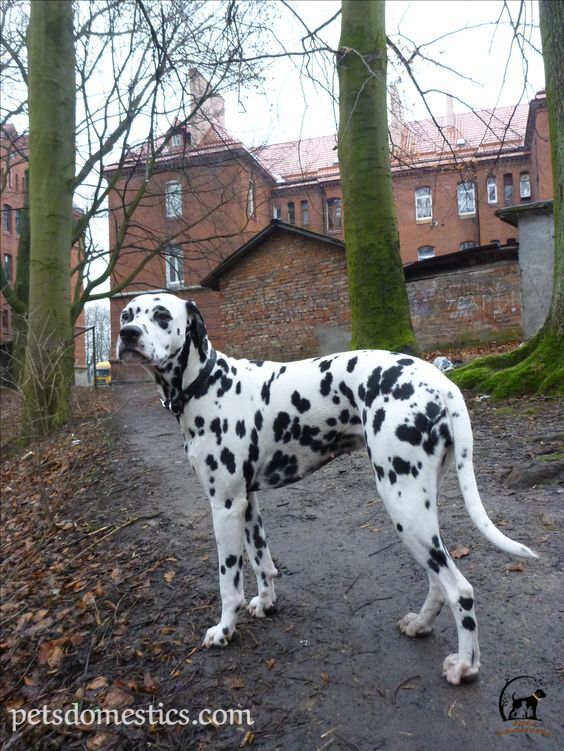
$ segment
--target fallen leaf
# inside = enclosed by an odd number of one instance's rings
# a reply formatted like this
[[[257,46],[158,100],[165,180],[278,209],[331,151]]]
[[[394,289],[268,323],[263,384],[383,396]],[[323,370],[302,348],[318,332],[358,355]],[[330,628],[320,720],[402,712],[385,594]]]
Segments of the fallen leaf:
[[[86,690],[99,690],[108,687],[108,679],[104,676],[98,676],[98,677],[89,682],[86,686]]]
[[[109,690],[101,703],[106,708],[114,708],[126,706],[132,703],[133,697],[129,692],[114,684]]]
[[[146,693],[152,694],[156,694],[159,689],[159,684],[149,673],[145,673],[143,677],[143,686]]]
[[[329,683],[329,676],[327,672],[322,672],[320,675],[321,678],[324,683],[327,684]]]
[[[106,731],[100,731],[87,739],[86,746],[87,751],[102,751],[115,741],[115,736]]]
[[[513,563],[515,564],[510,564],[506,566],[506,571],[511,572],[523,572],[525,569],[524,564],[520,563]]]
[[[451,557],[457,559],[461,558],[470,554],[470,549],[465,546],[459,545],[450,553]]]
[[[232,689],[241,689],[245,687],[244,680],[239,676],[234,676],[232,677],[226,677],[223,682],[226,687]]]
[[[254,744],[255,738],[255,736],[253,732],[249,730],[245,735],[242,740],[240,744],[240,748],[243,748],[250,745]]]
[[[64,652],[60,644],[56,642],[61,640],[54,641],[40,642],[38,650],[38,660],[39,664],[47,664],[49,668],[53,669],[58,667],[64,655]]]
[[[272,669],[276,664],[276,659],[274,658],[270,658],[265,661],[265,664],[268,670],[272,670]]]
[[[169,571],[165,572],[164,577],[165,581],[170,584],[175,577],[177,573],[172,570],[167,570]]]

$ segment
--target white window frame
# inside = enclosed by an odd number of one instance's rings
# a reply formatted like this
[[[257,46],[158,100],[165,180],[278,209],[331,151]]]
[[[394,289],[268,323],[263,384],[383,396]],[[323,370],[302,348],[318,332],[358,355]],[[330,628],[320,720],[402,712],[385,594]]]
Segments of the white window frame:
[[[182,192],[181,183],[178,181],[170,181],[165,184],[165,218],[174,219],[181,217],[183,213],[182,198]]]
[[[457,198],[458,212],[459,216],[476,216],[476,192],[474,182],[466,181],[457,184]]]
[[[295,225],[296,221],[295,202],[291,201],[287,203],[287,223],[291,225]]]
[[[184,286],[184,260],[183,251],[181,247],[177,245],[168,245],[165,249],[164,259],[165,261],[165,267],[166,287],[170,289],[178,289]]]
[[[253,179],[250,179],[249,182],[247,194],[247,218],[254,218],[256,209],[255,208],[255,187]]]
[[[520,174],[519,187],[520,185],[520,199],[531,198],[532,192],[530,174],[529,172],[524,172]]]
[[[486,181],[487,201],[489,205],[494,205],[498,203],[497,181],[495,176],[489,176]]]
[[[274,206],[273,209],[272,214],[272,218],[276,220],[282,220],[282,208],[279,206]]]
[[[470,249],[478,247],[478,243],[475,241],[465,241],[461,243],[460,242],[459,250],[461,251]]]
[[[418,261],[424,260],[430,258],[435,257],[435,246],[420,246],[418,249]]]
[[[325,204],[326,216],[326,223],[327,231],[332,232],[336,232],[342,230],[342,200],[337,197],[333,197],[326,200]],[[333,210],[334,222],[332,219],[332,209]]]
[[[310,208],[308,200],[301,200],[300,203],[301,223],[302,227],[307,228],[310,224]]]
[[[415,206],[416,222],[432,222],[432,188],[429,186],[421,186],[415,190]]]

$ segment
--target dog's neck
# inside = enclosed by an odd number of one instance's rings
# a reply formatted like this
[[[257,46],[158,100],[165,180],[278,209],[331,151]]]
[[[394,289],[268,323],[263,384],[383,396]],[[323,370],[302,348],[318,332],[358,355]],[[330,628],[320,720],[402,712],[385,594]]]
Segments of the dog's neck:
[[[217,354],[207,337],[197,349],[191,340],[187,339],[178,356],[163,368],[152,369],[152,374],[160,392],[162,405],[179,419],[190,400],[204,391],[217,361]]]

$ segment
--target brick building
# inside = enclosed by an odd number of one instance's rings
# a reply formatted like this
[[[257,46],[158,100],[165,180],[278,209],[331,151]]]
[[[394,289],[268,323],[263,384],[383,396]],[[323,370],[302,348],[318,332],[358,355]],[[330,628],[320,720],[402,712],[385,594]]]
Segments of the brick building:
[[[28,140],[26,136],[20,136],[12,124],[3,125],[0,135],[0,196],[2,219],[2,225],[0,233],[1,259],[7,279],[13,286],[16,275],[20,227],[26,188],[26,172],[28,168]],[[11,352],[11,346],[13,338],[12,310],[0,292],[0,348],[2,352],[2,364],[6,359],[7,353]],[[86,369],[86,355],[85,338],[82,333],[84,329],[84,316],[82,312],[76,322],[75,357],[75,367],[79,372]],[[71,256],[71,267],[77,264],[78,248],[74,247]],[[75,219],[81,214],[80,209],[73,208]]]
[[[110,192],[110,248],[119,240],[124,245],[113,276],[114,285],[128,278],[139,263],[160,246],[161,252],[152,256],[141,270],[111,303],[113,331],[124,299],[143,291],[166,288],[202,303],[216,341],[227,334],[221,325],[220,305],[229,305],[223,292],[204,291],[200,284],[229,254],[252,240],[273,219],[342,241],[343,223],[337,142],[333,135],[248,149],[225,130],[222,97],[214,97],[202,105],[203,114],[197,123],[180,128],[156,156],[145,146],[131,154],[123,165],[107,168],[106,177],[113,182]],[[513,245],[518,233],[497,217],[495,211],[504,206],[548,199],[553,195],[546,99],[541,91],[530,104],[454,115],[450,100],[444,118],[404,123],[397,105],[391,120],[393,188],[397,207],[402,261],[406,264],[487,245]],[[137,196],[141,197],[131,225],[124,232],[124,217]]]

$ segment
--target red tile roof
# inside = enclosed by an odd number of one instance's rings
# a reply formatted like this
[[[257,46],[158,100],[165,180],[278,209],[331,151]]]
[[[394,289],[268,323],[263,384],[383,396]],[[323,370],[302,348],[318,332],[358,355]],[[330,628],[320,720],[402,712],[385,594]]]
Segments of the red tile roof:
[[[300,179],[305,175],[316,175],[323,171],[338,173],[338,164],[337,141],[335,134],[330,135],[274,144],[258,148],[253,152],[274,175],[288,181],[294,179]]]

